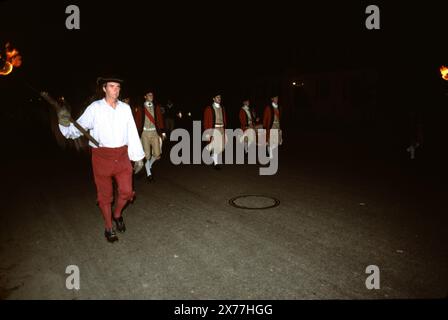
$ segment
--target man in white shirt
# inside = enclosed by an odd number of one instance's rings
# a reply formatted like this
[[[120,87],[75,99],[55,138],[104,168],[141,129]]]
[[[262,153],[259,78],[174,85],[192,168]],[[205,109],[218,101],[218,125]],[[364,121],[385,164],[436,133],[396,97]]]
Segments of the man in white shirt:
[[[145,155],[129,105],[118,100],[121,87],[122,79],[112,78],[98,78],[98,85],[101,85],[105,95],[104,99],[95,101],[89,105],[76,122],[86,130],[90,130],[90,134],[99,144],[99,148],[90,141],[89,144],[92,148],[92,163],[95,182],[97,189],[97,200],[105,222],[105,237],[110,242],[118,241],[118,238],[112,225],[112,219],[114,220],[118,231],[123,233],[126,229],[122,215],[122,210],[128,201],[132,200],[135,194],[132,188],[132,168],[131,161],[135,162],[134,169],[137,173],[143,166],[143,159]],[[83,134],[70,122],[70,115],[66,109],[62,109],[58,114],[59,128],[61,132],[66,138],[75,139]],[[115,207],[112,218],[113,185],[111,181],[114,177],[118,188],[118,197],[115,201]]]

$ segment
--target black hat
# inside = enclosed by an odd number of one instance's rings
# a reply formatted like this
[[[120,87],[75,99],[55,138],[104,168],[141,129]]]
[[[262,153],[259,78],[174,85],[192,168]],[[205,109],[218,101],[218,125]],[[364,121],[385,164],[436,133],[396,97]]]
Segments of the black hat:
[[[98,77],[97,80],[97,85],[102,86],[109,82],[115,82],[121,84],[124,82],[123,80],[119,78],[114,76],[109,76],[111,77]]]

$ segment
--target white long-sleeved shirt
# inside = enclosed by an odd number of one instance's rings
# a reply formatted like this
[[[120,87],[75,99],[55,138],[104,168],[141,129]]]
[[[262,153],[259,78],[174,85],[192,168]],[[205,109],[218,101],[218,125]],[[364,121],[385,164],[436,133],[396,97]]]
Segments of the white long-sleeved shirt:
[[[107,103],[105,99],[95,101],[89,105],[77,121],[83,128],[90,131],[90,135],[99,142],[100,147],[116,148],[128,145],[128,153],[130,160],[135,161],[143,159],[145,155],[132,114],[131,110],[129,105],[117,100],[117,105],[115,109]],[[71,123],[69,127],[59,125],[60,132],[67,138],[76,139],[83,134]],[[90,140],[89,146],[96,147]]]

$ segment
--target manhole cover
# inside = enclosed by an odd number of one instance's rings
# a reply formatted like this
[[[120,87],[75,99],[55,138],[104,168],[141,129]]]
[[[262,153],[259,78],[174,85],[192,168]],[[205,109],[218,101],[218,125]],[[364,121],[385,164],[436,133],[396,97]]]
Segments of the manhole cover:
[[[273,208],[279,205],[280,201],[274,197],[262,195],[242,195],[233,198],[229,200],[229,204],[236,208],[247,209],[255,209],[259,210]]]

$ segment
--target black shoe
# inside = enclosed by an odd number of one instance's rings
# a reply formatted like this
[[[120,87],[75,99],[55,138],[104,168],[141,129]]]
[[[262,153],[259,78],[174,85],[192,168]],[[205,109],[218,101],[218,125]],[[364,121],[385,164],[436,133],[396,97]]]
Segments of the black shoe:
[[[150,182],[154,181],[154,179],[152,175],[150,175],[146,177],[147,181]]]
[[[118,239],[118,238],[114,230],[113,229],[107,230],[106,228],[105,232],[105,236],[107,240],[107,241],[112,243],[119,240]]]
[[[126,231],[126,227],[122,216],[121,216],[117,219],[114,218],[114,223],[115,221],[116,227],[118,232],[123,233]]]
[[[221,166],[218,164],[216,164],[212,167],[216,170],[221,170]]]

